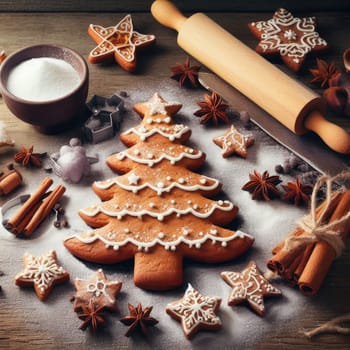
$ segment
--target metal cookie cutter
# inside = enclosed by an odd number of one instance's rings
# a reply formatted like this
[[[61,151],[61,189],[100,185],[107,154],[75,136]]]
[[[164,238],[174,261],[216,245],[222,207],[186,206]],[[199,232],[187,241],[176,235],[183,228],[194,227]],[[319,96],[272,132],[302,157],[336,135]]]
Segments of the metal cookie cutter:
[[[1,221],[3,226],[7,229],[6,225],[8,221],[8,220],[6,217],[6,213],[12,208],[20,204],[20,205],[24,203],[29,199],[30,195],[28,194],[24,195],[21,195],[9,200],[3,204],[3,205],[0,209]]]
[[[124,101],[119,95],[114,94],[109,99],[101,96],[95,95],[92,98],[86,105],[92,115],[87,120],[84,125],[84,135],[87,140],[88,141],[94,144],[104,141],[114,136],[115,131],[119,130],[123,111],[124,113]]]

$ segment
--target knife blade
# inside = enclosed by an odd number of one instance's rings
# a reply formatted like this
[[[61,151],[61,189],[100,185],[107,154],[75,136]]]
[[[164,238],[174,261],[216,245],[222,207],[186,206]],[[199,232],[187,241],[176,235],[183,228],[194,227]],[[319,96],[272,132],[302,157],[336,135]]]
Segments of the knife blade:
[[[350,156],[340,154],[333,151],[322,142],[317,135],[310,132],[303,135],[297,135],[293,133],[261,108],[233,87],[214,74],[205,72],[199,72],[198,78],[201,85],[206,89],[219,95],[234,108],[238,110],[245,110],[250,114],[251,121],[276,141],[306,162],[316,170],[323,174],[333,176],[341,172],[350,167]]]

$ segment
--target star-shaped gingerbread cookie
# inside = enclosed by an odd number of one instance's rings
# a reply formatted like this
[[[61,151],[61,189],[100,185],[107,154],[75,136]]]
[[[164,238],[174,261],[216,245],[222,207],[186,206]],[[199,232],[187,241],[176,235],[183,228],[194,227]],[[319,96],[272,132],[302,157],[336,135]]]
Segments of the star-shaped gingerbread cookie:
[[[282,294],[280,290],[270,284],[268,280],[263,277],[254,261],[251,261],[241,273],[228,271],[222,272],[221,275],[225,282],[231,286],[232,290],[228,300],[228,305],[232,306],[247,301],[254,311],[261,316],[265,315],[264,297],[275,296],[279,296]]]
[[[236,129],[233,124],[230,129],[225,132],[224,134],[213,139],[213,142],[217,145],[222,148],[222,157],[226,158],[233,154],[236,154],[246,159],[248,153],[247,152],[248,147],[254,144],[254,137],[251,135],[243,135]]]
[[[114,311],[118,308],[117,307],[116,298],[120,291],[122,286],[122,282],[117,280],[115,281],[111,281],[107,279],[102,269],[98,269],[89,279],[85,279],[75,278],[74,284],[76,289],[76,293],[74,297],[74,311],[78,311],[84,305],[88,305],[91,300],[95,306],[101,307],[110,309]]]
[[[251,31],[260,41],[256,48],[256,52],[267,56],[279,54],[286,65],[295,72],[299,71],[306,57],[311,51],[318,52],[328,49],[328,45],[326,41],[320,37],[318,32],[316,32],[316,17],[296,18],[287,9],[279,8],[274,14],[272,19],[265,21],[261,21],[249,23],[248,26]]]
[[[220,329],[222,325],[220,319],[216,314],[221,304],[221,298],[209,296],[203,296],[188,283],[188,287],[183,297],[183,298],[168,304],[166,308],[166,312],[175,319],[181,322],[184,333],[187,338],[190,338],[201,329],[206,330],[216,330]]]
[[[39,299],[43,302],[48,297],[54,285],[62,283],[69,280],[70,276],[58,263],[56,252],[52,250],[41,256],[37,256],[27,253],[23,256],[24,264],[24,270],[16,276],[15,281],[16,285],[23,287],[34,286],[35,291]]]
[[[155,43],[155,35],[149,35],[141,34],[133,30],[133,24],[131,15],[127,15],[116,25],[111,27],[103,27],[99,25],[91,24],[88,29],[89,34],[98,45],[90,53],[88,59],[90,63],[100,63],[108,61],[114,56],[115,60],[121,67],[130,72],[136,70],[136,52],[138,49],[147,47]]]

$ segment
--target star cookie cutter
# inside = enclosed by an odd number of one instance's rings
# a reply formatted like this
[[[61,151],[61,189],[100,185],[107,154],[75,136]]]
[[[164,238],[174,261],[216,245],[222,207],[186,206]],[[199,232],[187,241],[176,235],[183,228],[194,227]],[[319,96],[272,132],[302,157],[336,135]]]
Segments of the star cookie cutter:
[[[101,97],[103,96],[94,95],[90,101],[86,104],[91,114],[85,123],[83,133],[87,141],[95,144],[106,140],[113,137],[115,131],[119,130],[124,109],[124,100],[118,95],[114,94],[109,98]]]

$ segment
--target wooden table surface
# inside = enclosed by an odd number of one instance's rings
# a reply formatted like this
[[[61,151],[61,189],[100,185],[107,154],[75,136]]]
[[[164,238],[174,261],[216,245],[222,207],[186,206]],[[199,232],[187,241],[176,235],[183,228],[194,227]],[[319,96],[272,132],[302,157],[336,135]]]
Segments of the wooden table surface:
[[[319,294],[312,298],[305,309],[297,318],[278,328],[278,332],[272,332],[263,336],[260,343],[255,345],[255,349],[350,349],[350,337],[343,335],[324,335],[310,341],[301,334],[300,330],[313,328],[334,317],[350,312],[350,253],[348,248],[343,255],[335,261]],[[52,43],[64,45],[73,48],[86,57],[94,44],[87,34],[87,28],[90,23],[97,23],[106,26],[115,24],[126,13],[0,13],[0,44],[8,54],[25,46],[41,43]],[[169,76],[169,66],[185,60],[186,54],[176,45],[176,33],[157,24],[149,13],[134,13],[133,18],[136,30],[142,33],[154,33],[157,38],[157,46],[140,56],[139,67],[135,74],[127,73],[115,65],[102,67],[89,65],[90,73],[90,97],[94,94],[107,96],[115,91],[126,90],[141,80],[147,81],[153,77],[165,78]],[[24,347],[28,349],[44,349],[55,348],[53,334],[37,331],[24,326],[13,311],[6,303],[6,297],[0,294],[0,349],[14,349]],[[319,13],[311,13],[319,18],[319,33],[333,45],[331,51],[321,57],[341,65],[341,55],[350,44],[350,12],[327,12]],[[252,48],[257,42],[247,30],[247,23],[259,19],[268,19],[271,13],[250,13],[210,13],[211,17]],[[5,121],[9,132],[17,142],[17,146],[23,143],[37,145],[41,142],[48,142],[53,136],[48,136],[37,133],[32,127],[11,116],[5,105],[0,100],[0,120]],[[0,149],[0,169],[4,169],[6,163],[11,160],[16,148]],[[314,59],[310,59],[303,70],[296,78],[308,83],[312,77],[307,69],[316,65]],[[62,344],[61,348],[79,348],[79,344]],[[2,253],[0,236],[0,262]],[[301,16],[309,14],[296,13]],[[2,197],[0,204],[5,201]]]

